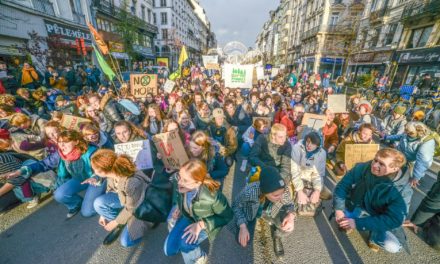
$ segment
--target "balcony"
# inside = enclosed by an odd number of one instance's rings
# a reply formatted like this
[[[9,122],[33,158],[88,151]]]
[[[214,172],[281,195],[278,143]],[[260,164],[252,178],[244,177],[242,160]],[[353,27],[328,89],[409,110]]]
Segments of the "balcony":
[[[55,16],[53,5],[49,0],[32,0],[33,9],[37,11],[51,16]]]
[[[381,22],[388,13],[389,13],[387,8],[386,7],[378,10],[376,10],[370,13],[370,23],[376,23]]]
[[[440,1],[436,0],[429,0],[424,2],[422,1],[414,1],[406,6],[402,14],[402,19],[404,22],[408,22],[418,20],[424,17],[433,17],[431,18],[439,17],[440,13]]]
[[[112,3],[108,1],[95,1],[97,2],[96,5],[99,11],[105,14],[112,16],[116,16],[118,12],[116,11],[118,11]]]
[[[321,27],[319,26],[317,26],[301,34],[301,39],[303,40],[314,36],[319,32]]]

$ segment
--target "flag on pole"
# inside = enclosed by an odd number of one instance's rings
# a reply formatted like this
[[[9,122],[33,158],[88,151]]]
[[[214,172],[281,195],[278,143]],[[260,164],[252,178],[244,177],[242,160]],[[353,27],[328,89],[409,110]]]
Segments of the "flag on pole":
[[[109,54],[109,50],[105,42],[101,37],[94,27],[88,22],[87,24],[97,45],[99,49],[103,55],[107,55]]]
[[[169,79],[173,81],[176,79],[181,77],[182,73],[182,66],[184,62],[188,59],[188,55],[185,46],[182,46],[182,47],[179,58],[178,62],[179,66],[177,70],[169,76]]]
[[[111,68],[104,59],[99,51],[96,47],[96,46],[92,44],[94,50],[99,64],[102,70],[107,76],[109,79],[110,80],[112,81],[116,75]]]

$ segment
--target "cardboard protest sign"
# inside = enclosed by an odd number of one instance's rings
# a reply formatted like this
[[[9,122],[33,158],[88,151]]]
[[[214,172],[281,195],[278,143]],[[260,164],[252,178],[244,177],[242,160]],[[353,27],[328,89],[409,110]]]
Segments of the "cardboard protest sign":
[[[269,128],[270,126],[271,128],[272,119],[268,117],[253,117],[253,123],[254,123],[256,119],[263,119]]]
[[[171,93],[174,88],[175,84],[175,82],[171,80],[167,80],[165,84],[164,85],[164,91],[167,93]]]
[[[304,136],[313,131],[319,131],[323,128],[325,124],[326,118],[324,115],[319,115],[315,114],[305,113],[303,118],[302,121],[302,127],[303,125],[302,131],[299,133],[298,138],[302,140]]]
[[[184,146],[179,135],[178,131],[170,131],[172,132],[158,134],[153,137],[154,143],[158,151],[162,155],[162,160],[166,168],[173,169],[179,169],[183,164],[189,160],[188,156],[184,148]]]
[[[342,95],[337,94],[339,95],[328,95],[328,108],[330,109],[335,113],[347,113],[347,109],[346,96],[345,94],[340,94]]]
[[[214,70],[219,70],[220,68],[219,64],[218,63],[218,57],[217,55],[214,55],[210,56],[202,56],[204,67],[209,70],[211,69]]]
[[[66,128],[70,130],[74,130],[79,131],[81,130],[81,126],[87,123],[88,123],[92,122],[88,119],[71,115],[69,115],[63,114],[63,116],[60,122],[61,126]]]
[[[352,169],[356,163],[365,162],[372,160],[375,156],[378,151],[379,151],[380,145],[378,144],[346,144],[345,147],[345,164],[348,170]]]
[[[130,80],[131,94],[136,98],[144,98],[149,93],[154,94],[152,95],[157,95],[158,91],[157,90],[157,81],[158,79],[156,74],[130,74]]]
[[[234,88],[252,88],[253,72],[253,65],[243,65],[225,64],[224,68],[223,77],[225,81],[225,87]]]
[[[256,67],[256,70],[257,80],[263,80],[265,79],[264,68],[263,66],[260,66]]]
[[[278,68],[272,68],[271,74],[271,78],[275,78],[278,74],[280,69]]]
[[[114,146],[116,154],[126,154],[132,158],[136,165],[137,169],[142,170],[149,169],[153,168],[153,163],[151,155],[151,149],[149,140],[142,140],[136,141],[126,143],[116,144]]]

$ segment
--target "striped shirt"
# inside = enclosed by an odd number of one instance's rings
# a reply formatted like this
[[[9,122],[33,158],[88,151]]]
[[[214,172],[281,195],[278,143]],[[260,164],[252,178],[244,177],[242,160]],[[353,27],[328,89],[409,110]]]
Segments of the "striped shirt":
[[[22,163],[21,160],[18,159],[12,155],[8,153],[0,153],[0,174],[3,174],[12,172],[16,170],[20,169]]]

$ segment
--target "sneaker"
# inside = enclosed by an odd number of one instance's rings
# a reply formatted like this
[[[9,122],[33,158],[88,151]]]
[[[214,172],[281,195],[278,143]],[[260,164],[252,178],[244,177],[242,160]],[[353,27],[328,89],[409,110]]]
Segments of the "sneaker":
[[[376,244],[373,242],[369,241],[368,245],[371,250],[376,253],[380,250],[380,247]]]
[[[283,258],[285,253],[284,252],[284,248],[282,243],[281,238],[275,235],[276,229],[276,228],[273,224],[271,227],[271,234],[273,241],[273,247],[275,255],[278,259],[279,260]]]
[[[243,160],[241,165],[240,170],[241,172],[245,172],[246,170],[248,160],[247,162],[247,160]]]
[[[28,202],[26,207],[27,209],[31,209],[35,207],[39,204],[40,196],[41,195],[35,195],[32,199],[32,200]]]
[[[208,259],[207,255],[203,255],[203,256],[196,260],[195,263],[196,264],[204,264],[208,263]]]
[[[77,207],[79,208],[75,208],[70,210],[69,211],[66,217],[68,218],[66,219],[70,219],[74,216],[80,211],[81,207]]]

